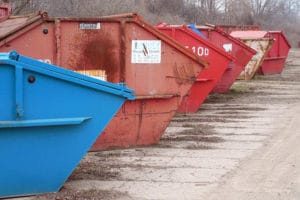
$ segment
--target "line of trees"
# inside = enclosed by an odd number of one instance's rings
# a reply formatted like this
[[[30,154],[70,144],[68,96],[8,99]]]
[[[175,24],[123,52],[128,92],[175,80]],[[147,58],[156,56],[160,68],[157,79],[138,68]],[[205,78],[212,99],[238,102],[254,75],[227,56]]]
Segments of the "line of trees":
[[[284,30],[288,37],[291,43],[295,45],[300,39],[300,18],[299,14],[300,8],[300,0],[2,0],[2,2],[7,2],[12,3],[14,10],[14,14],[23,14],[39,10],[46,10],[50,15],[55,16],[86,17],[107,15],[128,12],[138,12],[150,23],[155,24],[162,21],[173,24],[191,23],[202,24],[206,23],[215,24],[242,25],[260,25],[263,29]]]

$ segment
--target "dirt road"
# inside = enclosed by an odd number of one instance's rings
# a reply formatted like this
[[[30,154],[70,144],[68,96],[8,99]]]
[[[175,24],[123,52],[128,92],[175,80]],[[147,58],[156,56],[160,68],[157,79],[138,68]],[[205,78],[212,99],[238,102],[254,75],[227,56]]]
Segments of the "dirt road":
[[[272,136],[266,140],[263,147],[258,149],[253,155],[242,161],[238,167],[222,178],[216,187],[211,190],[205,195],[207,200],[217,199],[232,200],[238,199],[249,200],[273,200],[277,199],[288,200],[293,200],[300,199],[300,102],[299,100],[292,103],[288,102],[288,107],[272,125],[276,128],[272,132]],[[290,55],[289,64],[288,68],[282,76],[287,79],[291,77],[300,75],[299,62],[299,51],[293,50]],[[287,88],[287,91],[293,91],[295,94],[294,98],[297,100],[300,94],[299,80],[291,78],[284,83],[290,83],[291,88]]]
[[[283,200],[300,199],[300,103],[295,104],[291,104],[288,110],[276,123],[281,125],[274,132],[273,136],[267,141],[263,147],[258,149],[251,157],[241,162],[241,164],[229,174],[222,178],[217,187],[211,190],[206,196],[205,200],[220,199],[221,196],[223,200],[259,200],[270,200],[281,199]],[[285,126],[281,126],[282,122]]]
[[[294,48],[290,54],[288,63],[282,75],[268,76],[258,76],[254,81],[239,81],[235,83],[230,93],[222,95],[211,95],[197,114],[177,115],[171,123],[159,144],[149,147],[88,153],[63,187],[59,193],[25,198],[37,200],[48,199],[128,199],[149,200],[168,199],[172,200],[213,199],[273,199],[300,199],[299,191],[300,187],[300,148],[300,100],[300,50]]]

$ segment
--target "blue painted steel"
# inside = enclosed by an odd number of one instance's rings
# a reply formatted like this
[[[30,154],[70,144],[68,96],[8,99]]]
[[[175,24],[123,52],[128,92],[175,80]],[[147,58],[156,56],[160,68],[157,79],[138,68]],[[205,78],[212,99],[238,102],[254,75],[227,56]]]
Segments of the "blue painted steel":
[[[188,27],[203,38],[206,39],[208,38],[202,33],[202,32],[198,30],[194,24],[189,24]]]
[[[82,118],[64,118],[58,119],[60,118],[50,119],[44,119],[30,120],[26,120],[8,121],[0,121],[0,128],[4,128],[23,127],[44,126],[50,126],[69,125],[73,125],[80,124],[86,120],[91,119],[90,117],[84,117]]]
[[[133,90],[126,88],[124,84],[114,84],[95,79],[67,70],[22,56],[15,52],[0,53],[0,180],[0,197],[19,196],[58,191],[59,189],[100,134],[126,99],[134,99]]]

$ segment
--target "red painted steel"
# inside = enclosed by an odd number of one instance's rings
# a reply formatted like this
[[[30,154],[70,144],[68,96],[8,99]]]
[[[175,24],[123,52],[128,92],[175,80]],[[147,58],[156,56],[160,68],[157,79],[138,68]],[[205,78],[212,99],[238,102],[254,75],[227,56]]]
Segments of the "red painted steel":
[[[230,26],[232,25],[216,25],[216,27],[230,34],[230,33],[234,31],[238,31],[241,32],[246,31],[245,33],[249,40],[252,36],[252,38],[262,37],[269,38],[273,38],[275,39],[270,50],[266,56],[261,66],[257,72],[258,73],[263,75],[280,74],[282,71],[284,67],[289,50],[291,47],[287,39],[282,31],[257,31],[261,29],[260,28],[260,27],[256,25]],[[254,32],[249,32],[251,30]]]
[[[186,95],[200,72],[208,63],[188,50],[171,38],[162,33],[147,23],[137,14],[127,14],[95,18],[49,18],[44,14],[32,16],[16,25],[15,20],[22,18],[10,18],[0,24],[1,29],[0,44],[1,51],[17,50],[22,54],[56,64],[69,69],[95,76],[101,76],[111,82],[125,82],[127,86],[134,89],[138,98],[134,101],[127,101],[114,118],[94,145],[92,150],[99,150],[114,147],[126,147],[140,145],[149,145],[158,142],[161,136],[173,117],[184,96]]]
[[[214,89],[214,92],[220,93],[224,93],[228,91],[229,87],[227,86],[230,85],[231,86],[245,68],[248,62],[251,60],[252,56],[256,54],[256,51],[249,47],[245,44],[239,40],[231,36],[225,32],[221,30],[214,27],[202,26],[198,26],[197,29],[203,33],[207,38],[210,41],[219,47],[224,48],[227,52],[237,58],[232,68],[228,68],[225,72],[220,81]]]
[[[291,46],[282,31],[268,31],[269,35],[275,39],[275,40],[272,46],[264,60],[260,69],[257,73],[264,75],[279,74],[282,72]]]
[[[229,66],[235,59],[234,57],[227,53],[222,49],[218,47],[209,41],[203,38],[190,29],[186,26],[163,25],[161,24],[156,27],[156,28],[173,38],[179,42],[188,49],[197,55],[210,62],[210,67],[202,71],[197,78],[196,82],[193,85],[188,95],[184,99],[181,105],[178,110],[178,112],[185,113],[197,112],[200,107],[206,98],[219,81],[226,70]],[[229,87],[232,85],[228,85],[228,89]]]

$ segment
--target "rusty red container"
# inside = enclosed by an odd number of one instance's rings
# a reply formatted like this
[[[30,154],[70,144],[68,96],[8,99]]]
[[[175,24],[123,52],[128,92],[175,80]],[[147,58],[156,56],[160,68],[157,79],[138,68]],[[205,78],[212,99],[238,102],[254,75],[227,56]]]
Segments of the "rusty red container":
[[[268,53],[265,57],[262,64],[256,73],[264,75],[279,74],[283,71],[283,70],[286,60],[289,51],[291,47],[287,39],[282,31],[267,31],[267,33],[263,36],[266,38],[271,38],[275,39]],[[257,25],[240,25],[242,26],[234,25],[216,25],[216,28],[220,29],[228,33],[229,34],[234,31],[257,31],[261,28]]]
[[[287,39],[282,31],[268,31],[269,37],[275,38],[271,48],[265,58],[258,72],[258,73],[263,75],[280,74],[283,70],[289,51],[291,47]]]
[[[213,91],[219,93],[223,93],[227,92],[229,88],[228,85],[232,85],[237,78],[239,77],[240,73],[244,70],[247,63],[251,60],[252,56],[256,54],[256,51],[249,47],[245,44],[239,40],[231,36],[225,32],[221,30],[214,27],[204,26],[197,26],[196,28],[203,34],[204,34],[207,39],[217,46],[224,49],[236,58],[232,68],[228,68],[225,72],[220,81],[216,86]]]
[[[99,150],[114,147],[127,147],[141,145],[149,145],[158,142],[182,101],[183,97],[186,95],[201,71],[208,63],[188,50],[171,38],[162,33],[147,23],[137,14],[127,14],[103,17],[78,19],[62,18],[50,18],[43,14],[29,17],[10,18],[0,24],[1,51],[6,51],[14,49],[25,55],[53,63],[72,70],[106,80],[110,82],[125,82],[127,86],[135,90],[136,94],[136,100],[126,102],[93,146],[92,150]]]
[[[271,37],[270,37],[267,31],[263,31],[259,30],[261,31],[232,31],[230,35],[241,40],[242,41],[250,47],[256,50],[256,55],[252,57],[251,61],[246,66],[244,71],[240,75],[239,79],[242,79],[249,80],[253,78],[259,70],[266,56],[271,48],[274,41],[275,40]]]
[[[162,23],[156,26],[156,28],[176,40],[188,49],[197,55],[210,62],[209,68],[203,70],[198,76],[196,81],[193,85],[188,95],[184,98],[182,103],[177,112],[184,113],[188,113],[197,112],[200,107],[206,98],[220,80],[222,76],[227,69],[232,67],[233,62],[235,58],[229,54],[206,39],[203,38],[190,29],[184,25],[179,26],[175,25],[167,25]],[[231,85],[227,84],[227,89],[229,89]]]

